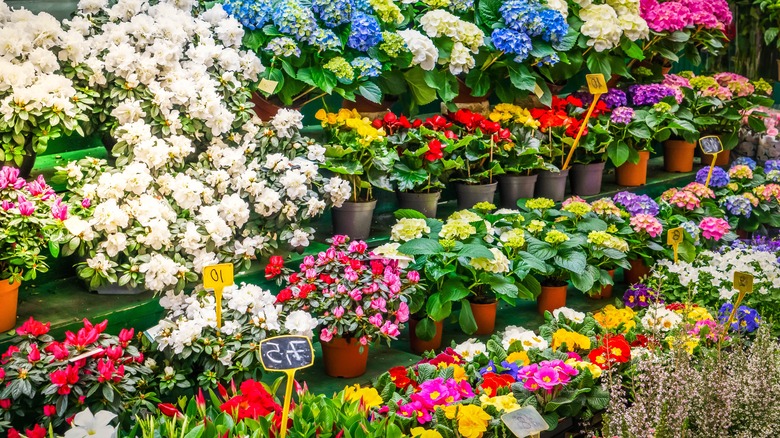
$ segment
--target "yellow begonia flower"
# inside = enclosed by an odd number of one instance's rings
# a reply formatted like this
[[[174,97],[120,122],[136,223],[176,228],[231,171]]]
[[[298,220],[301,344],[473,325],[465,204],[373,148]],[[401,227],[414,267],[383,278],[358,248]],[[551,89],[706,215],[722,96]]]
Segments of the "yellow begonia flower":
[[[515,363],[520,362],[524,366],[530,365],[530,360],[526,351],[518,351],[512,353],[507,356],[506,360],[510,363]]]
[[[422,427],[416,427],[411,429],[411,433],[413,438],[443,438],[439,432],[432,430],[426,429]]]

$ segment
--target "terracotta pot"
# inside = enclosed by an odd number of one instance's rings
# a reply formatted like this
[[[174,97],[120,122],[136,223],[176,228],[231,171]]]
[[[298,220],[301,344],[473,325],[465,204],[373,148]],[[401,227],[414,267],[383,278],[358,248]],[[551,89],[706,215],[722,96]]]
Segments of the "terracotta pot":
[[[362,346],[357,338],[350,338],[349,341],[340,337],[335,337],[329,342],[322,342],[321,344],[323,355],[323,360],[326,374],[332,377],[353,378],[363,375],[366,371],[369,345]]]
[[[598,293],[590,296],[591,299],[608,299],[612,297],[613,285],[607,285],[602,287],[601,291]],[[615,269],[607,271],[614,282]]]
[[[649,274],[650,269],[641,258],[639,259],[634,259],[629,261],[631,269],[624,271],[624,282],[628,285],[641,282],[641,278]]]
[[[363,240],[369,237],[373,214],[377,201],[373,200],[364,202],[344,202],[341,208],[332,208],[333,235],[347,235],[353,240]]]
[[[4,332],[12,329],[16,326],[17,316],[18,293],[20,285],[19,280],[12,284],[7,280],[0,280],[0,332]]]
[[[667,172],[691,172],[693,169],[693,161],[696,145],[682,140],[668,140],[664,142],[664,167]]]
[[[488,100],[490,95],[490,91],[484,96],[477,97],[472,95],[472,91],[461,78],[457,78],[459,86],[459,91],[457,96],[453,99],[453,103],[467,104],[482,103]]]
[[[533,198],[537,175],[518,175],[506,174],[498,177],[498,185],[501,204],[501,208],[518,209],[517,200],[525,198]]]
[[[724,150],[717,154],[717,158],[714,163],[715,166],[724,167],[728,167],[730,160],[730,150]],[[701,163],[703,165],[708,166],[712,165],[714,155],[708,154],[702,154]]]
[[[545,311],[551,312],[558,308],[565,307],[566,303],[568,284],[557,286],[548,286],[542,285],[540,294],[537,298],[537,309],[540,314],[544,315]]]
[[[495,302],[484,304],[469,302],[475,320],[477,325],[477,329],[474,335],[488,335],[494,333],[498,301],[493,301]]]
[[[666,64],[661,67],[661,71],[663,75],[669,74],[672,68],[673,67],[671,63],[667,64]]]
[[[587,164],[576,164],[572,166],[569,179],[570,181],[572,194],[582,196],[591,196],[600,193],[601,189],[605,162],[598,162]]]
[[[639,156],[639,160],[636,164],[627,162],[616,168],[616,181],[618,185],[623,186],[635,187],[646,184],[647,178],[647,166],[650,155],[650,151],[638,151]]]
[[[465,209],[472,208],[476,203],[485,202],[493,203],[498,183],[495,182],[491,184],[481,184],[477,185],[463,184],[457,184],[456,187],[457,201],[458,209]]]
[[[251,101],[254,105],[253,110],[261,120],[268,121],[274,117],[283,106],[277,103],[268,100],[260,94],[253,91]]]
[[[749,240],[751,237],[751,232],[741,229],[736,229],[735,231],[738,237],[743,240]]]
[[[423,214],[427,217],[432,218],[436,217],[438,201],[441,195],[441,192],[438,191],[427,193],[403,192],[397,192],[397,196],[400,209],[413,209]]]
[[[427,351],[435,350],[439,350],[441,346],[443,333],[443,321],[434,322],[436,330],[434,337],[430,340],[423,340],[417,337],[415,330],[419,321],[413,318],[410,318],[409,323],[410,346],[412,351],[417,354],[421,354]]]

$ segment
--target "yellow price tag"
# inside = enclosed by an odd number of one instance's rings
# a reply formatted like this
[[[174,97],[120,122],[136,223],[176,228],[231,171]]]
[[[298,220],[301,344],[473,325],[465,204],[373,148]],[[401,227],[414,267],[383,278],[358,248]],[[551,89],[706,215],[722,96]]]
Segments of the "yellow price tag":
[[[267,94],[271,94],[274,92],[276,87],[277,87],[278,83],[277,81],[270,80],[263,78],[262,78],[259,83],[257,88]]]
[[[586,82],[588,86],[590,93],[595,95],[598,94],[604,94],[608,92],[607,85],[603,74],[586,74]]]
[[[672,246],[674,255],[674,263],[676,264],[678,261],[678,249],[679,245],[684,239],[684,230],[682,227],[679,227],[668,230],[667,235],[667,244]]]
[[[738,272],[734,272],[733,284],[735,289],[736,289],[742,294],[752,293],[753,289],[753,283],[754,279],[753,275],[746,273],[736,271]]]
[[[208,266],[203,268],[203,280],[204,288],[214,290],[216,304],[217,330],[221,329],[221,318],[222,296],[224,287],[234,285],[234,268],[233,264],[227,263]]]
[[[723,146],[721,140],[718,136],[710,135],[712,136],[705,136],[700,138],[699,143],[701,150],[704,154],[714,155],[719,153],[723,151]]]

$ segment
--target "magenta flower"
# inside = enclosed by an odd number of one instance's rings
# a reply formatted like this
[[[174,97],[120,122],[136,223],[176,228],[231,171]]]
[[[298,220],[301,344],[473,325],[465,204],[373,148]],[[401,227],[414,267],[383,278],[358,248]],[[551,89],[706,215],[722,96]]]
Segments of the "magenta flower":
[[[418,392],[412,395],[411,399],[420,402],[422,406],[428,409],[434,409],[436,406],[445,405],[448,398],[452,396],[454,401],[454,395],[452,395],[448,387],[446,386],[443,378],[438,378],[421,383]]]
[[[672,32],[682,30],[692,24],[691,10],[681,3],[670,1],[654,5],[643,12],[642,17],[646,20],[649,27],[656,32]]]
[[[396,314],[397,317],[399,322],[403,323],[409,320],[410,312],[408,305],[404,302],[401,302],[397,311]]]
[[[397,325],[392,323],[389,321],[385,321],[383,325],[381,326],[380,331],[382,333],[386,335],[394,338],[400,335],[400,332]]]
[[[20,194],[17,199],[18,203],[18,207],[19,211],[22,216],[30,216],[34,213],[35,209],[34,204],[27,200],[24,196]]]
[[[692,192],[685,190],[676,192],[669,200],[669,203],[679,208],[691,211],[697,209],[701,204],[700,199]]]
[[[52,215],[55,219],[63,220],[63,221],[67,219],[68,215],[68,207],[66,204],[62,204],[59,198],[56,203],[52,205],[51,209]]]
[[[329,342],[332,340],[335,333],[335,328],[334,330],[330,330],[327,328],[323,328],[321,331],[320,336],[320,340],[324,342]]]
[[[334,246],[341,245],[345,243],[346,243],[349,238],[348,236],[342,235],[334,235],[332,239],[333,241],[332,245],[333,244]]]
[[[398,413],[402,416],[408,418],[413,418],[417,420],[419,424],[426,424],[432,420],[432,416],[430,411],[424,408],[420,401],[412,401],[412,402],[399,406]]]
[[[91,205],[91,200],[88,198],[84,198],[81,203],[82,207],[85,208],[89,208]]]
[[[348,250],[354,253],[363,254],[367,250],[368,246],[364,241],[354,241],[349,244]]]
[[[3,200],[1,205],[4,211],[7,211],[15,207],[14,203],[7,200]]]
[[[533,378],[538,385],[542,388],[550,391],[558,385],[562,383],[560,380],[559,373],[552,367],[547,366],[543,366],[534,374]]]
[[[30,194],[35,197],[39,197],[44,200],[48,199],[55,195],[55,191],[45,182],[43,175],[39,175],[37,179],[31,182],[26,186]]]
[[[344,307],[340,306],[339,306],[334,309],[333,314],[334,318],[338,319],[342,318],[345,312],[345,311]]]
[[[381,314],[374,314],[368,318],[369,322],[370,323],[376,327],[382,327],[383,322],[383,318]]]
[[[728,222],[722,218],[706,217],[699,222],[699,226],[702,231],[702,236],[707,239],[718,241],[726,234],[730,231],[730,226]]]
[[[5,166],[0,169],[0,189],[4,189],[10,187],[15,189],[19,189],[23,188],[27,184],[25,180],[19,177],[19,169],[13,167]]]

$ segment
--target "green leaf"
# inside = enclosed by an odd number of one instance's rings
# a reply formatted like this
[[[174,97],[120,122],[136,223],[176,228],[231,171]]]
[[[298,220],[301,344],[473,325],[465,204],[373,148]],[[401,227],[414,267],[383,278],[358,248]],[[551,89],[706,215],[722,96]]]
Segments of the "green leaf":
[[[458,254],[459,257],[474,258],[485,258],[489,260],[494,260],[494,255],[490,250],[484,246],[479,244],[464,244],[462,248]]]
[[[511,84],[518,89],[533,92],[536,87],[536,77],[523,65],[514,66],[510,65],[508,67]]]
[[[624,49],[626,55],[633,59],[636,59],[640,61],[645,59],[645,57],[641,47],[635,43],[636,42],[631,41],[627,48]]]
[[[440,321],[445,319],[451,314],[452,306],[452,301],[442,302],[441,298],[439,293],[434,293],[428,297],[426,305],[426,311],[428,316],[435,321]]]
[[[459,301],[469,296],[471,292],[463,283],[460,279],[448,279],[443,283],[440,293],[442,302],[449,302],[447,301],[455,302]]]
[[[420,238],[418,239],[414,239],[401,245],[398,249],[399,252],[409,255],[428,255],[441,253],[445,250],[438,241],[427,238]]]
[[[465,83],[471,90],[472,96],[478,97],[485,96],[490,91],[491,83],[488,74],[480,69],[472,69],[466,77]]]
[[[418,322],[415,329],[415,333],[418,338],[425,341],[428,341],[433,339],[436,333],[436,328],[435,324],[433,320],[429,318],[424,318]]]
[[[563,252],[555,256],[553,260],[556,265],[573,273],[579,274],[585,271],[587,264],[585,254],[577,251],[572,251],[570,252]]]
[[[436,90],[425,83],[425,71],[418,66],[417,66],[404,73],[404,77],[408,85],[415,103],[418,105],[425,105],[432,102],[436,99]]]
[[[371,82],[366,83],[361,85],[358,90],[359,94],[368,100],[375,103],[381,104],[383,99],[383,95],[381,90],[378,85]]]
[[[591,290],[595,283],[595,278],[589,271],[585,271],[579,274],[573,273],[570,274],[570,279],[573,286],[578,290],[582,292],[586,292]]]
[[[629,147],[626,143],[621,140],[611,142],[607,148],[607,154],[612,163],[617,167],[623,164],[628,160],[630,152]]]
[[[518,289],[516,285],[515,285],[504,277],[500,277],[495,275],[490,275],[483,279],[485,283],[488,284],[496,295],[502,298],[516,298],[518,293]]]
[[[468,334],[472,334],[477,331],[477,326],[473,314],[471,310],[470,303],[465,299],[461,301],[461,308],[459,318],[459,324],[464,333]]]
[[[610,78],[612,73],[612,68],[610,62],[609,56],[604,52],[592,52],[586,59],[586,64],[591,73],[602,73],[607,81]]]
[[[531,240],[529,237],[528,242],[528,251],[534,256],[543,261],[548,260],[556,256],[557,252],[555,248],[552,247],[552,245],[546,242],[535,239]]]
[[[426,219],[425,215],[416,210],[410,209],[400,209],[395,211],[394,216],[398,219],[405,218]]]
[[[501,15],[499,10],[503,2],[502,0],[480,0],[478,3],[478,17],[486,27],[491,28],[493,25],[501,20]]]
[[[764,40],[767,45],[768,45],[777,38],[780,28],[776,27],[768,27],[764,32]]]

